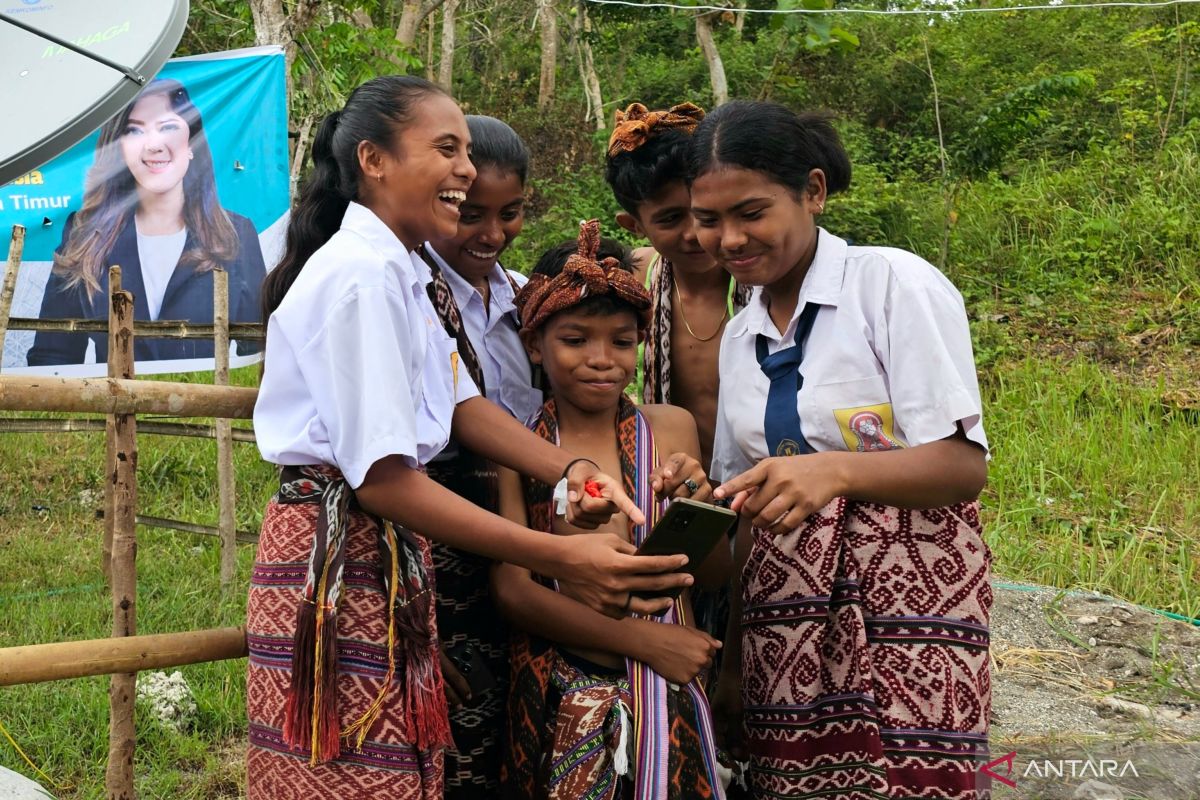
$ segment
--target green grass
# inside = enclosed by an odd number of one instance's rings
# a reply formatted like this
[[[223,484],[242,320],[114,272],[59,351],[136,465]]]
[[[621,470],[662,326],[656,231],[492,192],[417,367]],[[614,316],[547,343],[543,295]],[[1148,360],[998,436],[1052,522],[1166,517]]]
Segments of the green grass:
[[[993,448],[989,485],[984,497],[989,542],[994,552],[997,571],[1003,575],[1066,588],[1093,589],[1191,617],[1200,617],[1200,570],[1197,565],[1197,522],[1200,518],[1200,494],[1194,478],[1200,450],[1195,418],[1163,405],[1161,387],[1130,384],[1090,361],[1030,358],[997,366],[986,383],[985,418]]]

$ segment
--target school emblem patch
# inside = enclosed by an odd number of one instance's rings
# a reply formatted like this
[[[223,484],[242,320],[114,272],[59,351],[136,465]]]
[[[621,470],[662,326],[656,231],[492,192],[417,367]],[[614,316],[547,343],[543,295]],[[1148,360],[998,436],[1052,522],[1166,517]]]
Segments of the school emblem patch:
[[[860,452],[873,452],[901,448],[907,446],[895,434],[892,407],[889,402],[875,405],[833,410],[839,429],[849,450]]]
[[[778,457],[783,456],[790,456],[799,455],[801,451],[797,442],[788,438],[784,438],[779,443],[776,448],[774,455]]]

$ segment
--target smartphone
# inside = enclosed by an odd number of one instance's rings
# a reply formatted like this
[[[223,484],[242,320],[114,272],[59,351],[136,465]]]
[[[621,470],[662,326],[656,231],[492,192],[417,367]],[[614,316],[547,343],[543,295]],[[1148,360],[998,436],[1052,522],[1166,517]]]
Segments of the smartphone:
[[[675,499],[637,551],[636,555],[663,555],[686,554],[689,562],[682,570],[693,574],[707,558],[714,548],[719,545],[728,546],[728,535],[737,522],[738,514],[731,510],[685,498]],[[677,597],[682,591],[682,586],[671,590],[634,592],[634,596],[646,598],[661,597]]]
[[[466,681],[470,689],[471,697],[468,705],[476,705],[482,700],[483,696],[495,686],[495,678],[486,663],[478,647],[470,641],[463,641],[448,649],[446,653],[447,657]]]

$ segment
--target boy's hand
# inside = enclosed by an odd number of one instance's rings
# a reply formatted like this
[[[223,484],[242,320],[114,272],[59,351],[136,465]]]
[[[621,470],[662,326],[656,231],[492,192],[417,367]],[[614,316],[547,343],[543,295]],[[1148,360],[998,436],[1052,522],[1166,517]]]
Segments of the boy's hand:
[[[549,564],[541,572],[559,579],[561,591],[599,612],[618,619],[630,613],[657,614],[669,608],[673,601],[664,597],[649,599],[634,597],[631,592],[658,592],[691,585],[695,581],[691,574],[676,572],[688,563],[684,555],[654,556],[636,556],[634,546],[615,534],[599,533],[558,538],[566,558]]]
[[[697,459],[683,452],[676,452],[652,471],[649,480],[655,494],[660,498],[687,498],[704,502],[711,498],[712,490],[708,482],[706,473]]]
[[[683,685],[688,683],[704,670],[710,667],[717,650],[721,648],[722,643],[702,631],[681,625],[645,621],[642,632],[644,640],[642,661],[648,664],[668,682]]]
[[[601,472],[598,466],[588,460],[577,460],[565,476],[568,482],[568,507],[566,517],[568,523],[577,527],[590,530],[608,522],[615,513],[624,512],[634,525],[645,524],[645,517],[635,503],[625,493],[621,482]]]

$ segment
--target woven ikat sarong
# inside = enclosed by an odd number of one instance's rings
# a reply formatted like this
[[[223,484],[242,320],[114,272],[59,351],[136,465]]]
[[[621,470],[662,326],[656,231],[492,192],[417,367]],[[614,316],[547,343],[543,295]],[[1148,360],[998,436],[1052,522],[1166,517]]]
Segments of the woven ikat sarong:
[[[335,761],[309,766],[309,752],[289,750],[281,735],[290,676],[295,620],[320,507],[316,504],[281,504],[272,499],[266,511],[251,582],[247,614],[249,747],[247,757],[248,800],[311,800],[322,797],[343,800],[440,800],[443,796],[443,753],[420,751],[405,740],[401,676],[396,676],[383,710],[359,750],[343,740],[341,756]],[[352,511],[348,522],[344,594],[338,607],[338,707],[343,729],[362,714],[375,697],[387,672],[387,599],[380,577],[380,556],[375,537],[376,520],[361,511]],[[417,536],[429,572],[432,568],[427,541]],[[430,627],[437,630],[430,603]]]
[[[987,761],[987,735],[991,692],[988,659],[988,618],[992,597],[989,581],[990,553],[981,536],[976,503],[918,512],[837,499],[810,517],[801,528],[777,538],[757,529],[743,576],[743,692],[753,795],[757,798],[837,798],[841,800],[979,799],[977,767]]]

